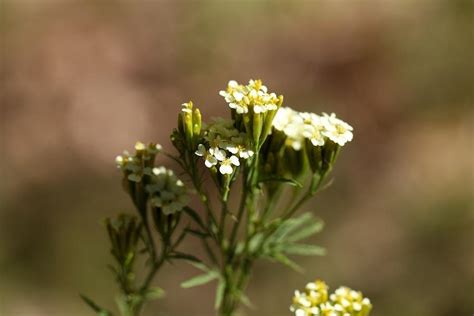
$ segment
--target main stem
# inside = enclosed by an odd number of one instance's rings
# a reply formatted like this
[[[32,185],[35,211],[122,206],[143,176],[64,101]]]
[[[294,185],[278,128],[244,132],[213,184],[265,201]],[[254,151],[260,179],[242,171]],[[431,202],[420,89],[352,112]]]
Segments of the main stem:
[[[222,278],[224,279],[225,285],[222,302],[218,312],[219,316],[233,316],[239,305],[247,283],[250,273],[252,261],[247,256],[247,251],[253,217],[255,213],[255,190],[258,180],[258,174],[256,171],[258,167],[258,163],[259,156],[257,151],[249,169],[244,172],[243,188],[242,196],[237,217],[237,221],[234,225],[231,232],[229,245],[230,247],[226,259],[223,263],[222,270]],[[244,249],[239,258],[235,253],[238,245],[237,238],[238,233],[241,223],[244,222],[244,215],[246,209],[247,211],[244,242]]]

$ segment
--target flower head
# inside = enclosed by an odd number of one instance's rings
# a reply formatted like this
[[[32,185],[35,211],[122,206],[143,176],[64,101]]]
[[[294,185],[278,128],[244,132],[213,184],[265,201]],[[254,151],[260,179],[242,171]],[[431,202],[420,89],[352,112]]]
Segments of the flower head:
[[[229,175],[233,173],[236,167],[240,166],[240,159],[247,159],[253,155],[253,152],[247,148],[245,134],[239,132],[234,126],[234,120],[216,119],[204,128],[204,143],[199,144],[194,154],[205,159],[205,166],[209,168],[216,167],[222,175]]]
[[[318,280],[307,284],[304,292],[296,291],[293,300],[290,310],[295,313],[295,316],[368,316],[372,307],[368,298],[364,298],[361,292],[358,292],[346,287],[340,287],[332,294],[328,296],[328,286],[322,281]]]
[[[261,80],[249,80],[247,85],[238,84],[235,80],[230,80],[226,89],[218,92],[223,97],[233,111],[233,118],[235,115],[237,122],[236,126],[242,131],[245,131],[249,136],[254,149],[260,146],[271,131],[271,124],[276,113],[283,101],[283,96],[278,96],[272,92],[268,92],[268,88],[264,85]]]
[[[296,150],[300,150],[305,139],[309,140],[313,146],[324,146],[327,139],[341,146],[352,140],[353,136],[352,132],[353,128],[345,122],[337,118],[334,113],[328,115],[324,112],[322,117],[314,113],[302,112],[298,112],[288,107],[281,107],[278,111],[272,124],[274,129],[284,133],[287,139],[285,143]]]
[[[334,142],[343,147],[345,143],[350,142],[353,138],[353,127],[347,123],[337,118],[335,114],[333,113],[330,115],[323,113],[323,118],[322,116],[321,121],[324,127],[323,135],[327,137]]]
[[[169,215],[179,211],[187,204],[188,197],[186,188],[181,180],[177,178],[173,171],[162,166],[162,167],[153,168],[150,183],[146,186],[146,190],[150,195],[151,205],[155,207],[160,208],[165,215]]]
[[[277,110],[278,108],[279,99],[275,93],[268,93],[267,87],[263,84],[261,80],[250,80],[247,85],[238,84],[235,80],[230,80],[226,89],[219,92],[220,95],[224,97],[230,108],[235,110],[239,114],[244,114],[252,111],[255,113],[263,113],[269,111]]]

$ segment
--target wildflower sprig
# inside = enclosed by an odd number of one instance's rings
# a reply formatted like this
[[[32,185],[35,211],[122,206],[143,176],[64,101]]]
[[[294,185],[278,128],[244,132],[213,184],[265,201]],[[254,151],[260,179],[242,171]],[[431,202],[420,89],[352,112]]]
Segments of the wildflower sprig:
[[[163,296],[164,291],[158,287],[151,286],[154,277],[164,263],[179,259],[193,260],[193,256],[180,253],[177,249],[187,233],[188,230],[176,231],[180,222],[182,212],[187,207],[188,199],[188,190],[184,184],[174,173],[171,169],[155,165],[156,155],[162,152],[162,146],[154,143],[145,144],[137,141],[133,155],[126,151],[115,159],[117,166],[122,172],[122,183],[124,189],[130,197],[136,209],[138,216],[129,214],[121,214],[114,218],[106,218],[105,223],[111,245],[111,253],[115,260],[115,264],[108,266],[114,275],[120,289],[120,294],[117,298],[118,308],[122,316],[134,316],[140,314],[146,302]],[[101,316],[112,316],[113,313],[101,307],[85,296],[82,296],[83,300]],[[141,281],[137,277],[137,260],[142,256],[146,256],[145,276]],[[160,247],[155,246],[156,237],[153,231],[158,232]]]
[[[121,300],[122,315],[138,316],[148,296],[154,276],[163,263],[178,259],[190,260],[202,273],[182,283],[187,288],[217,280],[215,306],[220,316],[232,316],[241,304],[251,304],[245,293],[255,261],[263,259],[281,263],[298,271],[302,270],[291,257],[297,255],[325,255],[325,248],[301,242],[322,230],[323,222],[309,213],[297,214],[304,204],[322,189],[342,147],[353,138],[352,127],[332,114],[299,112],[283,105],[283,96],[269,90],[261,80],[252,80],[243,85],[231,79],[225,90],[219,91],[230,113],[228,118],[217,118],[204,123],[199,108],[191,101],[181,105],[176,126],[171,134],[171,141],[178,154],[167,153],[160,145],[137,143],[133,154],[126,152],[115,160],[122,173],[123,186],[137,209],[138,217],[121,221],[125,227],[118,229],[108,222],[109,235],[113,246],[112,251],[119,267],[118,280],[125,298]],[[317,282],[308,287],[306,292],[299,292],[292,308],[298,316],[313,315],[307,313],[318,310],[319,315],[337,315],[325,312],[340,305],[349,311],[341,291],[328,298],[325,283]],[[205,256],[194,253],[182,253],[176,249],[186,236],[194,236],[202,243]],[[136,258],[142,253],[146,258],[148,270],[143,284],[138,287],[133,271],[136,267]],[[172,159],[180,168],[179,172],[155,164],[155,157],[159,154]],[[196,194],[202,205],[202,210],[188,205],[191,191]],[[288,189],[293,190],[293,198],[289,200],[282,199]],[[98,312],[109,313],[96,305],[87,299],[89,304]],[[352,309],[363,303],[353,299]],[[155,246],[155,234],[159,237],[160,247]],[[234,204],[230,202],[233,194],[239,202]],[[144,246],[143,252],[137,251],[139,245]],[[344,316],[367,314],[340,314]]]
[[[294,295],[292,304],[290,310],[296,316],[368,316],[372,308],[370,300],[364,297],[361,292],[353,290],[347,287],[339,287],[333,294],[328,294],[328,287],[325,282],[319,280],[307,284],[304,291],[296,290]]]

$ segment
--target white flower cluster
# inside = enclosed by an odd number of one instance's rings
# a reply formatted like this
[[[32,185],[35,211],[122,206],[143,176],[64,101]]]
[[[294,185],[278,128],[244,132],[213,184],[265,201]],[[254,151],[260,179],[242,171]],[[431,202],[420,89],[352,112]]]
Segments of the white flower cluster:
[[[135,155],[131,155],[128,151],[124,151],[122,155],[118,155],[115,159],[118,168],[127,173],[130,181],[136,182],[140,182],[145,173],[151,174],[151,168],[145,166],[144,160],[147,162],[155,158],[153,157],[162,150],[162,145],[150,143],[148,146],[141,142],[140,141],[135,144]]]
[[[249,112],[249,109],[252,109],[254,113],[263,113],[268,111],[277,110],[279,99],[275,93],[268,93],[267,86],[263,85],[261,80],[250,80],[248,85],[242,85],[231,79],[228,84],[227,89],[219,92],[220,95],[224,97],[230,108],[235,109],[238,114],[244,114]]]
[[[247,149],[245,143],[245,134],[241,133],[233,126],[234,122],[231,120],[227,120],[220,118],[214,120],[214,122],[205,128],[205,132],[204,136],[205,144],[199,144],[196,152],[195,153],[196,155],[204,158],[206,167],[211,168],[216,166],[221,174],[232,174],[235,167],[240,166],[240,159],[247,159],[254,155],[253,151]]]
[[[328,297],[328,286],[322,281],[317,280],[316,282],[312,282],[307,284],[304,292],[296,291],[293,299],[293,303],[289,310],[295,313],[295,316],[368,316],[372,306],[369,299],[363,297],[362,293],[346,287],[341,287]]]
[[[150,184],[146,185],[146,190],[151,196],[150,202],[152,206],[159,207],[166,216],[181,210],[188,203],[188,197],[186,189],[183,182],[177,178],[173,171],[162,166],[153,168],[152,171]]]
[[[297,151],[302,148],[305,139],[309,139],[314,146],[323,146],[327,138],[341,146],[353,139],[353,128],[345,122],[337,118],[333,112],[330,116],[324,112],[322,116],[313,113],[303,112],[299,112],[287,107],[281,107],[278,111],[273,121],[273,127],[277,130],[283,132],[287,137],[287,144]]]

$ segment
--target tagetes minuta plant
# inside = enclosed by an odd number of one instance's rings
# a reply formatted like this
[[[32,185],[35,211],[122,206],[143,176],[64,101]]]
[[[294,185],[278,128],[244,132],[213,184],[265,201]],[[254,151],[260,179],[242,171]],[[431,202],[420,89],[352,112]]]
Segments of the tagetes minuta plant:
[[[185,259],[202,272],[181,284],[185,288],[195,287],[212,281],[216,281],[215,307],[219,316],[233,316],[241,304],[250,305],[250,300],[245,293],[255,261],[264,260],[281,263],[296,270],[302,270],[291,257],[298,255],[324,255],[324,248],[300,242],[323,229],[323,222],[309,213],[297,214],[304,204],[323,188],[341,150],[353,137],[353,128],[334,114],[299,112],[283,105],[283,96],[269,90],[261,80],[250,80],[247,85],[231,80],[225,89],[219,92],[230,111],[228,117],[203,121],[199,108],[191,101],[182,104],[170,138],[176,153],[166,152],[160,144],[137,142],[133,153],[125,152],[115,159],[122,174],[122,184],[136,210],[133,214],[123,214],[114,219],[105,220],[115,264],[110,266],[121,291],[117,299],[120,315],[139,316],[147,302],[162,296],[163,290],[153,285],[156,274],[164,264]],[[347,308],[343,289],[328,297],[325,283],[312,283],[310,292],[296,294],[292,310],[298,315],[340,315],[326,313],[330,306]],[[198,238],[203,248],[202,252],[189,253],[180,251],[180,246],[187,237]],[[156,163],[156,155],[170,158],[180,169],[176,171]],[[100,315],[114,315],[110,312],[83,295],[84,300]],[[191,195],[196,195],[201,205],[190,205]],[[291,190],[293,198],[288,201],[281,197]],[[355,311],[362,302],[350,300]],[[231,195],[235,195],[238,205],[229,203]],[[342,314],[363,316],[367,314]]]

